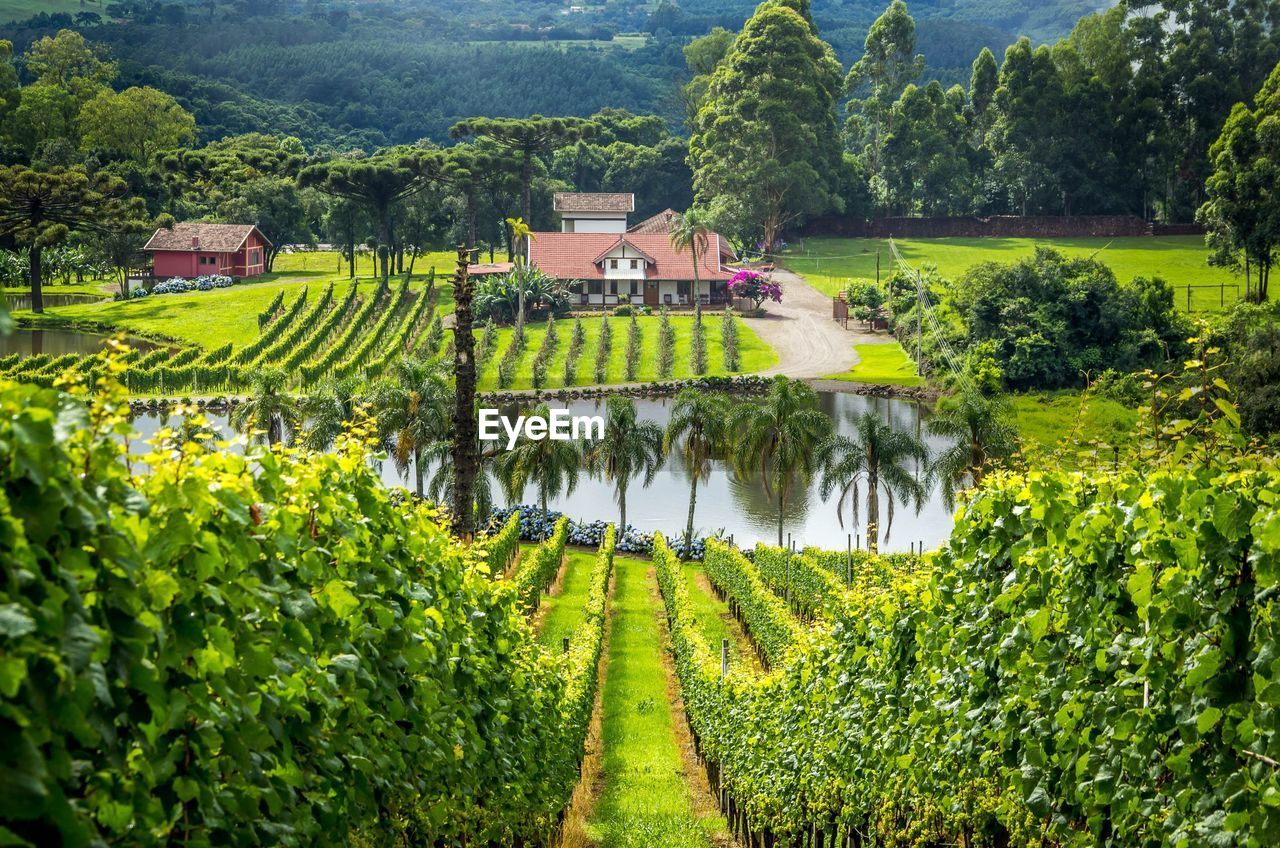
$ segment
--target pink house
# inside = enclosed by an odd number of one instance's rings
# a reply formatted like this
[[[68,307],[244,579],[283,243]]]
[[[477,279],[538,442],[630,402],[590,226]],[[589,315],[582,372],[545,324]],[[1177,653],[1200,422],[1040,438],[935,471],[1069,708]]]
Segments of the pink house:
[[[251,277],[264,273],[266,253],[271,244],[254,225],[183,222],[156,231],[143,249],[153,254],[153,274],[158,279],[177,277],[193,278],[203,275],[220,274],[238,278]]]

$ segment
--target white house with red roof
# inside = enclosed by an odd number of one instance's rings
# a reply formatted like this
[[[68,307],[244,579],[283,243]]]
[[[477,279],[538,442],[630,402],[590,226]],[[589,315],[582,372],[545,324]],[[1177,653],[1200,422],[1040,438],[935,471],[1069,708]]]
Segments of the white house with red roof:
[[[534,233],[527,246],[527,261],[547,275],[570,284],[579,305],[602,306],[616,305],[624,295],[633,303],[649,306],[691,307],[694,303],[696,277],[697,295],[706,306],[728,303],[727,283],[735,272],[726,264],[737,260],[724,238],[711,232],[695,273],[692,251],[674,249],[667,230],[672,213],[668,210],[627,230],[624,216],[619,229],[612,218],[591,219],[610,222],[610,231],[584,231],[576,224],[559,232]],[[630,196],[608,195],[610,209],[631,208]],[[557,201],[557,208],[582,208],[591,204],[587,201]]]

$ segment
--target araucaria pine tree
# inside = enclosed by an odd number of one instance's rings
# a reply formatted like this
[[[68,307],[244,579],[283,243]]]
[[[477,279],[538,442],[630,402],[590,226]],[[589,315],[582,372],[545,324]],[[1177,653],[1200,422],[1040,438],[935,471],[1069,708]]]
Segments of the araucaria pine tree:
[[[663,305],[660,314],[658,354],[658,372],[660,377],[665,379],[671,376],[674,365],[675,333],[670,323],[669,310]]]
[[[739,371],[740,361],[738,346],[738,329],[731,308],[726,306],[722,322],[723,368],[728,372]]]
[[[626,381],[636,381],[641,357],[642,333],[635,315],[632,315],[628,330],[626,353]]]

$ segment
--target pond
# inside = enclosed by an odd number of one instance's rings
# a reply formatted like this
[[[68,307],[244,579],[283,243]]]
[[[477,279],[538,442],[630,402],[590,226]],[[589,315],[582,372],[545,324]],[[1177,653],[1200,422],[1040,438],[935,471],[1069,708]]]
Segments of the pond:
[[[102,302],[108,299],[105,295],[81,294],[53,294],[46,291],[43,295],[43,307],[52,308]],[[11,292],[4,295],[7,308],[11,311],[26,311],[32,309],[32,297],[30,293],[22,292],[17,293]]]
[[[740,546],[749,547],[757,541],[777,542],[777,500],[770,497],[759,479],[743,480],[718,460],[708,480],[699,485],[694,524],[698,534],[731,533]],[[859,506],[860,523],[855,525],[846,503],[843,527],[836,513],[837,494],[823,499],[817,479],[807,487],[795,487],[784,518],[784,530],[801,546],[810,545],[831,549],[844,549],[851,535],[865,543],[865,486]],[[679,455],[668,456],[651,485],[643,489],[638,481],[628,489],[628,523],[645,532],[659,530],[671,536],[683,532],[687,518],[689,477]],[[832,418],[839,433],[852,435],[856,418],[869,410],[898,429],[917,435],[935,454],[946,445],[928,435],[929,408],[921,403],[822,391],[819,396],[822,409]],[[882,525],[880,548],[883,552],[906,551],[922,542],[928,548],[936,547],[949,536],[954,521],[938,493],[932,490],[918,514],[912,506],[897,505],[887,540]],[[576,520],[617,520],[618,514],[612,486],[604,481],[583,476],[572,494],[555,499],[550,506]],[[664,427],[669,417],[671,400],[637,400],[639,415]],[[603,414],[603,401],[584,400],[566,404],[574,415]],[[145,439],[161,425],[160,416],[148,414],[135,417],[135,427]],[[407,480],[400,477],[390,461],[379,470],[386,485],[413,486],[412,471]],[[225,416],[208,416],[227,437],[232,434]],[[882,495],[880,502],[881,524],[885,522],[888,506]],[[536,494],[531,486],[522,502],[536,502]],[[499,487],[494,483],[495,502],[502,503]]]
[[[16,353],[26,356],[45,354],[55,358],[68,354],[94,354],[101,350],[109,335],[64,328],[45,328],[39,329],[19,328],[6,336],[0,334],[0,356]],[[163,346],[153,342],[129,336],[126,340],[133,349],[144,353]]]

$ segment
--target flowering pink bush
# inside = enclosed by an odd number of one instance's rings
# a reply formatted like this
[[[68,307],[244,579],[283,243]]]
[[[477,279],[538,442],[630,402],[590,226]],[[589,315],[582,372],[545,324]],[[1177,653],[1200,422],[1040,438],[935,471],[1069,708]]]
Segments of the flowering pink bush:
[[[782,298],[781,287],[769,277],[758,272],[744,269],[736,273],[728,283],[728,289],[731,295],[752,300],[757,310],[766,299],[781,303]]]

